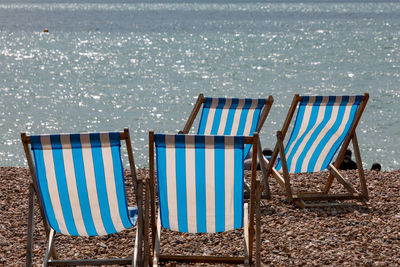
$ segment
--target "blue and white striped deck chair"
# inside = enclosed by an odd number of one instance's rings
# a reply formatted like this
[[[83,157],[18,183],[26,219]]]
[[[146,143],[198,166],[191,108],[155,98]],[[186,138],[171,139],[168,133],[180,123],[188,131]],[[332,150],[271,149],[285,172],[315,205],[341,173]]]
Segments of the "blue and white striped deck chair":
[[[88,265],[111,264],[123,264],[142,265],[142,250],[143,230],[142,199],[143,185],[141,180],[137,180],[134,164],[128,128],[122,132],[38,135],[29,136],[22,132],[21,137],[31,173],[32,179],[30,190],[28,234],[27,259],[27,266],[31,266],[34,223],[34,193],[36,193],[48,237],[48,243],[43,266],[52,265]],[[56,233],[68,236],[101,236],[116,233],[135,226],[137,223],[137,227],[134,254],[131,258],[87,259],[57,259],[54,244],[54,238]],[[135,188],[137,206],[128,207],[125,186],[125,180],[120,149],[122,140],[126,141],[133,183]]]
[[[259,199],[257,202],[255,196],[259,194],[256,178],[256,148],[253,154],[252,189],[255,193],[250,196],[250,214],[243,198],[244,174],[243,164],[245,144],[257,144],[257,132],[254,137],[234,136],[190,135],[181,134],[175,135],[155,134],[151,131],[149,135],[150,147],[150,184],[153,188],[152,192],[152,221],[151,219],[154,253],[153,266],[157,266],[159,261],[168,261],[203,262],[252,263],[253,231],[248,229],[254,229],[254,212],[259,209]],[[159,250],[160,232],[162,228],[185,233],[215,233],[228,231],[244,227],[245,239],[245,257],[206,256],[160,255]],[[157,184],[159,204],[158,220],[157,225],[155,220],[154,167],[154,143],[156,148]],[[256,247],[256,259],[260,248]]]
[[[278,140],[270,161],[263,160],[268,166],[267,175],[272,174],[285,189],[289,200],[293,200],[301,207],[319,206],[320,204],[308,204],[304,201],[357,199],[362,201],[369,199],[363,171],[361,158],[356,135],[356,128],[367,103],[369,94],[351,96],[303,96],[295,95],[282,130],[277,133]],[[289,173],[310,173],[322,171],[328,169],[330,173],[323,192],[306,192],[294,194],[291,189],[289,177]],[[357,162],[358,171],[360,178],[361,193],[357,192],[349,182],[339,173],[338,169],[344,157],[345,152],[349,145],[352,140]],[[328,194],[334,178],[345,187],[348,193],[342,194]],[[291,121],[296,109],[298,109],[297,116],[288,143],[284,149],[283,142]],[[334,164],[332,164],[333,158],[339,149],[338,155]],[[277,164],[273,169],[273,164],[277,160]],[[278,172],[283,172],[283,178]],[[276,160],[279,152],[280,158]]]
[[[254,132],[260,133],[263,125],[268,115],[274,101],[272,95],[265,99],[237,98],[218,98],[204,97],[203,94],[200,94],[188,119],[184,128],[180,133],[188,134],[202,106],[202,110],[197,131],[197,134],[204,135],[211,135],[252,136]],[[264,186],[266,190],[266,195],[269,196],[269,189],[266,177],[266,170],[263,169],[264,182]],[[251,144],[245,145],[245,159],[248,154],[252,146]],[[259,161],[262,157],[262,150],[259,146]]]

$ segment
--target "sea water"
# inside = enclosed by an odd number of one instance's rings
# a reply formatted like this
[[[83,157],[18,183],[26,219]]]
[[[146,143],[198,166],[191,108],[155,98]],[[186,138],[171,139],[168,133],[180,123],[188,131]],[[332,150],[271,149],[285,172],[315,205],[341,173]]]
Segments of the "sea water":
[[[357,131],[364,167],[369,169],[373,162],[380,162],[385,170],[400,169],[400,3],[396,1],[218,1],[81,1],[10,0],[0,2],[0,166],[27,166],[20,139],[21,131],[31,134],[119,130],[129,126],[136,163],[139,167],[148,167],[148,131],[175,133],[183,128],[199,93],[216,97],[242,97],[263,98],[273,94],[275,102],[260,134],[263,147],[273,148],[276,140],[275,133],[281,127],[294,94],[323,95],[370,94],[370,99]]]

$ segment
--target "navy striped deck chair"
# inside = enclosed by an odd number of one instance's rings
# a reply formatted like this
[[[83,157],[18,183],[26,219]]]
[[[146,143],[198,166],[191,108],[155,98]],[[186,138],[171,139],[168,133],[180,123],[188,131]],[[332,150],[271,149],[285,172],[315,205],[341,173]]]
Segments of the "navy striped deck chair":
[[[142,198],[143,190],[143,180],[137,180],[128,128],[121,132],[66,134],[38,135],[27,135],[22,132],[21,137],[32,178],[29,195],[29,208],[27,258],[26,265],[31,267],[34,227],[34,197],[37,197],[48,240],[44,261],[44,266],[53,265],[93,265],[128,264],[134,266],[142,266],[143,218]],[[55,235],[76,236],[101,236],[116,233],[129,228],[133,228],[137,224],[134,253],[131,257],[120,259],[116,258],[106,259],[58,259],[55,248]],[[128,207],[125,186],[125,180],[120,148],[121,140],[125,140],[127,148],[133,182],[136,194],[136,206]]]
[[[250,210],[244,200],[244,175],[243,164],[245,144],[257,144],[257,132],[253,137],[235,136],[192,135],[179,134],[175,135],[157,134],[149,132],[150,168],[151,221],[153,252],[153,266],[157,266],[160,261],[196,262],[250,264],[260,262],[260,214],[259,210],[260,194],[259,181],[256,180],[257,148],[253,149],[252,160],[253,158],[251,185]],[[184,233],[220,233],[244,227],[245,247],[244,256],[231,257],[223,256],[177,255],[160,255],[160,246],[161,228]],[[154,154],[156,159],[157,172],[158,219],[156,223]],[[256,220],[256,261],[252,259],[253,249],[254,224]]]
[[[336,205],[337,201],[353,199],[364,203],[369,198],[356,134],[356,128],[370,96],[367,93],[363,95],[345,96],[303,96],[295,95],[281,131],[277,131],[277,142],[269,163],[265,158],[264,163],[267,167],[267,175],[272,175],[285,190],[289,201],[294,201],[299,207],[314,207]],[[323,190],[319,192],[293,192],[290,183],[289,174],[300,173],[313,173],[328,169],[329,175]],[[356,191],[352,184],[338,171],[350,142],[352,143],[356,158],[358,173],[360,181],[361,192]],[[329,193],[333,182],[335,178],[341,184],[347,192],[338,194]],[[296,109],[297,114],[290,137],[285,148],[283,142]],[[332,164],[335,154],[337,159]],[[277,163],[274,169],[275,161]]]
[[[197,130],[197,134],[211,135],[252,136],[254,132],[260,132],[274,101],[272,95],[265,99],[237,98],[216,98],[206,97],[202,94],[199,94],[198,98],[188,119],[184,128],[180,133],[188,134],[202,106],[202,110]],[[264,180],[263,184],[265,191],[265,196],[269,197],[269,189],[266,174],[266,170],[262,168]],[[252,146],[251,144],[245,145],[245,159],[248,154]],[[262,147],[258,148],[260,161],[262,158]]]

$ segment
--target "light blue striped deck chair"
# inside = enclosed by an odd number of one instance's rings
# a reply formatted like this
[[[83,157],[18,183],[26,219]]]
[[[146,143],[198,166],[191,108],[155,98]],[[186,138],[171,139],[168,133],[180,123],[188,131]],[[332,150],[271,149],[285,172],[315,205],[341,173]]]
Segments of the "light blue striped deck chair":
[[[269,163],[265,158],[264,163],[267,167],[267,175],[272,175],[285,190],[289,201],[294,201],[299,207],[314,207],[344,204],[341,200],[358,200],[355,202],[364,202],[368,199],[368,195],[357,138],[356,133],[356,128],[370,96],[367,93],[363,95],[345,96],[303,96],[295,95],[281,131],[277,131],[277,142]],[[330,172],[323,191],[294,193],[290,183],[289,174],[319,172],[327,169]],[[356,191],[352,185],[338,170],[350,142],[352,143],[356,158],[358,173],[360,181],[361,192]],[[335,178],[345,189],[347,193],[329,193],[333,182]],[[296,109],[298,110],[289,140],[285,148],[283,142]],[[332,165],[335,154],[337,154],[337,158]],[[274,169],[274,161],[278,161]]]
[[[198,98],[188,119],[184,128],[180,133],[188,134],[202,106],[202,110],[197,130],[197,134],[211,135],[252,136],[254,132],[260,132],[274,101],[272,95],[265,99],[237,98],[216,98],[206,97],[202,94],[199,94]],[[269,189],[266,174],[266,170],[262,168],[264,180],[263,183],[265,195],[263,196],[269,197]],[[245,145],[245,159],[248,154],[252,146],[251,144]],[[262,158],[262,147],[257,148],[259,152],[258,156],[260,161]]]
[[[244,200],[244,175],[243,164],[245,144],[257,144],[258,133],[255,133],[253,137],[233,136],[192,135],[179,134],[175,135],[150,133],[149,138],[150,159],[151,211],[151,221],[153,252],[153,266],[157,266],[160,261],[199,262],[217,263],[248,264],[260,262],[260,232],[259,205],[260,199],[259,183],[256,179],[256,169],[257,149],[253,149],[252,160],[253,158],[251,185],[250,210]],[[223,256],[179,255],[160,255],[160,244],[161,228],[186,233],[220,233],[244,227],[245,247],[244,256],[231,257]],[[156,154],[158,201],[159,205],[157,223],[156,220],[155,193],[154,146]],[[256,261],[252,259],[253,250],[254,224],[256,220]]]
[[[27,247],[26,265],[31,267],[32,261],[33,235],[34,229],[34,198],[36,194],[48,240],[44,261],[44,266],[53,265],[92,265],[129,264],[133,266],[142,266],[143,216],[142,200],[143,180],[137,180],[128,128],[122,132],[67,134],[37,135],[27,135],[22,132],[21,137],[32,177],[29,196],[28,242]],[[88,259],[58,259],[55,248],[55,235],[74,236],[100,236],[112,234],[137,226],[134,251],[134,255],[128,258]],[[125,180],[120,148],[121,140],[125,140],[127,148],[133,182],[136,194],[136,206],[128,207],[125,186]]]

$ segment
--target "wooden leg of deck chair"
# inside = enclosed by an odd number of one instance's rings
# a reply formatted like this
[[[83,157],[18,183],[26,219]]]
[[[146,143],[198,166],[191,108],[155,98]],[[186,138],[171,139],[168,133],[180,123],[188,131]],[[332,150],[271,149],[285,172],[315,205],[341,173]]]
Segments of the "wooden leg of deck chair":
[[[142,254],[143,234],[144,229],[143,228],[143,219],[144,221],[143,214],[143,180],[138,179],[137,182],[137,192],[136,190],[137,198],[138,216],[137,229],[137,233],[135,241],[135,245],[138,244],[135,247],[135,251],[136,261],[131,263],[133,267],[136,263],[136,266],[142,266],[143,262]]]
[[[28,213],[29,211],[28,218],[28,228],[27,239],[26,260],[26,267],[30,267],[32,264],[32,251],[33,247],[34,229],[34,191],[33,184],[30,184],[29,191],[29,196]]]
[[[244,206],[244,222],[243,220],[244,226],[244,253],[245,259],[244,264],[245,266],[249,266],[249,222],[248,203],[245,203]]]
[[[360,180],[361,190],[363,197],[367,200],[369,199],[368,190],[366,183],[366,180],[364,174],[364,170],[362,164],[361,156],[358,144],[356,133],[354,133],[354,135],[352,139],[353,147],[356,160],[359,177]]]
[[[149,200],[149,181],[145,179],[145,193],[144,212],[144,266],[149,266],[149,260],[150,256],[149,245],[149,206],[150,201]]]
[[[256,223],[256,238],[255,257],[255,266],[257,267],[261,266],[261,240],[261,218],[260,203],[261,199],[260,188],[260,182],[261,181],[257,180],[256,193],[256,219],[255,217]]]
[[[154,160],[155,155],[154,150],[154,132],[150,130],[149,135],[149,176],[150,208],[150,217],[151,215],[150,221],[152,237],[151,243],[154,249],[155,240],[156,232],[156,213],[155,215],[156,210],[155,197],[155,181]]]
[[[281,174],[273,168],[272,167],[272,171],[271,173],[274,178],[282,188],[285,188],[285,181]],[[266,159],[265,158],[265,162],[267,162],[267,164],[272,164]]]
[[[333,176],[338,180],[338,182],[342,184],[350,193],[357,194],[357,192],[353,187],[340,173],[332,164],[329,164],[328,169]]]
[[[160,217],[160,210],[159,213],[157,217],[157,225],[155,237],[155,241],[153,245],[153,267],[159,266],[158,265],[159,258],[160,244],[161,224]]]
[[[202,104],[203,104],[204,100],[205,99],[203,94],[199,94],[198,98],[186,123],[183,130],[178,132],[181,134],[185,134],[189,133],[191,127],[200,109]]]
[[[139,239],[139,233],[138,229],[136,229],[135,242],[134,246],[134,250],[133,257],[131,265],[133,267],[139,266],[138,263],[138,255]]]
[[[261,189],[266,199],[271,199],[271,194],[269,184],[265,162],[264,157],[262,153],[262,149],[259,137],[258,135],[258,149],[257,151],[259,160],[260,168],[262,172],[263,180],[263,188]]]
[[[277,141],[279,148],[280,156],[282,167],[283,175],[285,182],[285,188],[287,196],[288,201],[291,202],[293,201],[291,188],[289,176],[286,159],[283,143],[283,138],[282,133],[278,131],[277,133],[277,137],[278,141]]]
[[[48,239],[48,243],[45,254],[44,262],[43,266],[46,267],[48,266],[49,261],[54,244],[54,239],[55,231],[52,229],[51,228]]]

